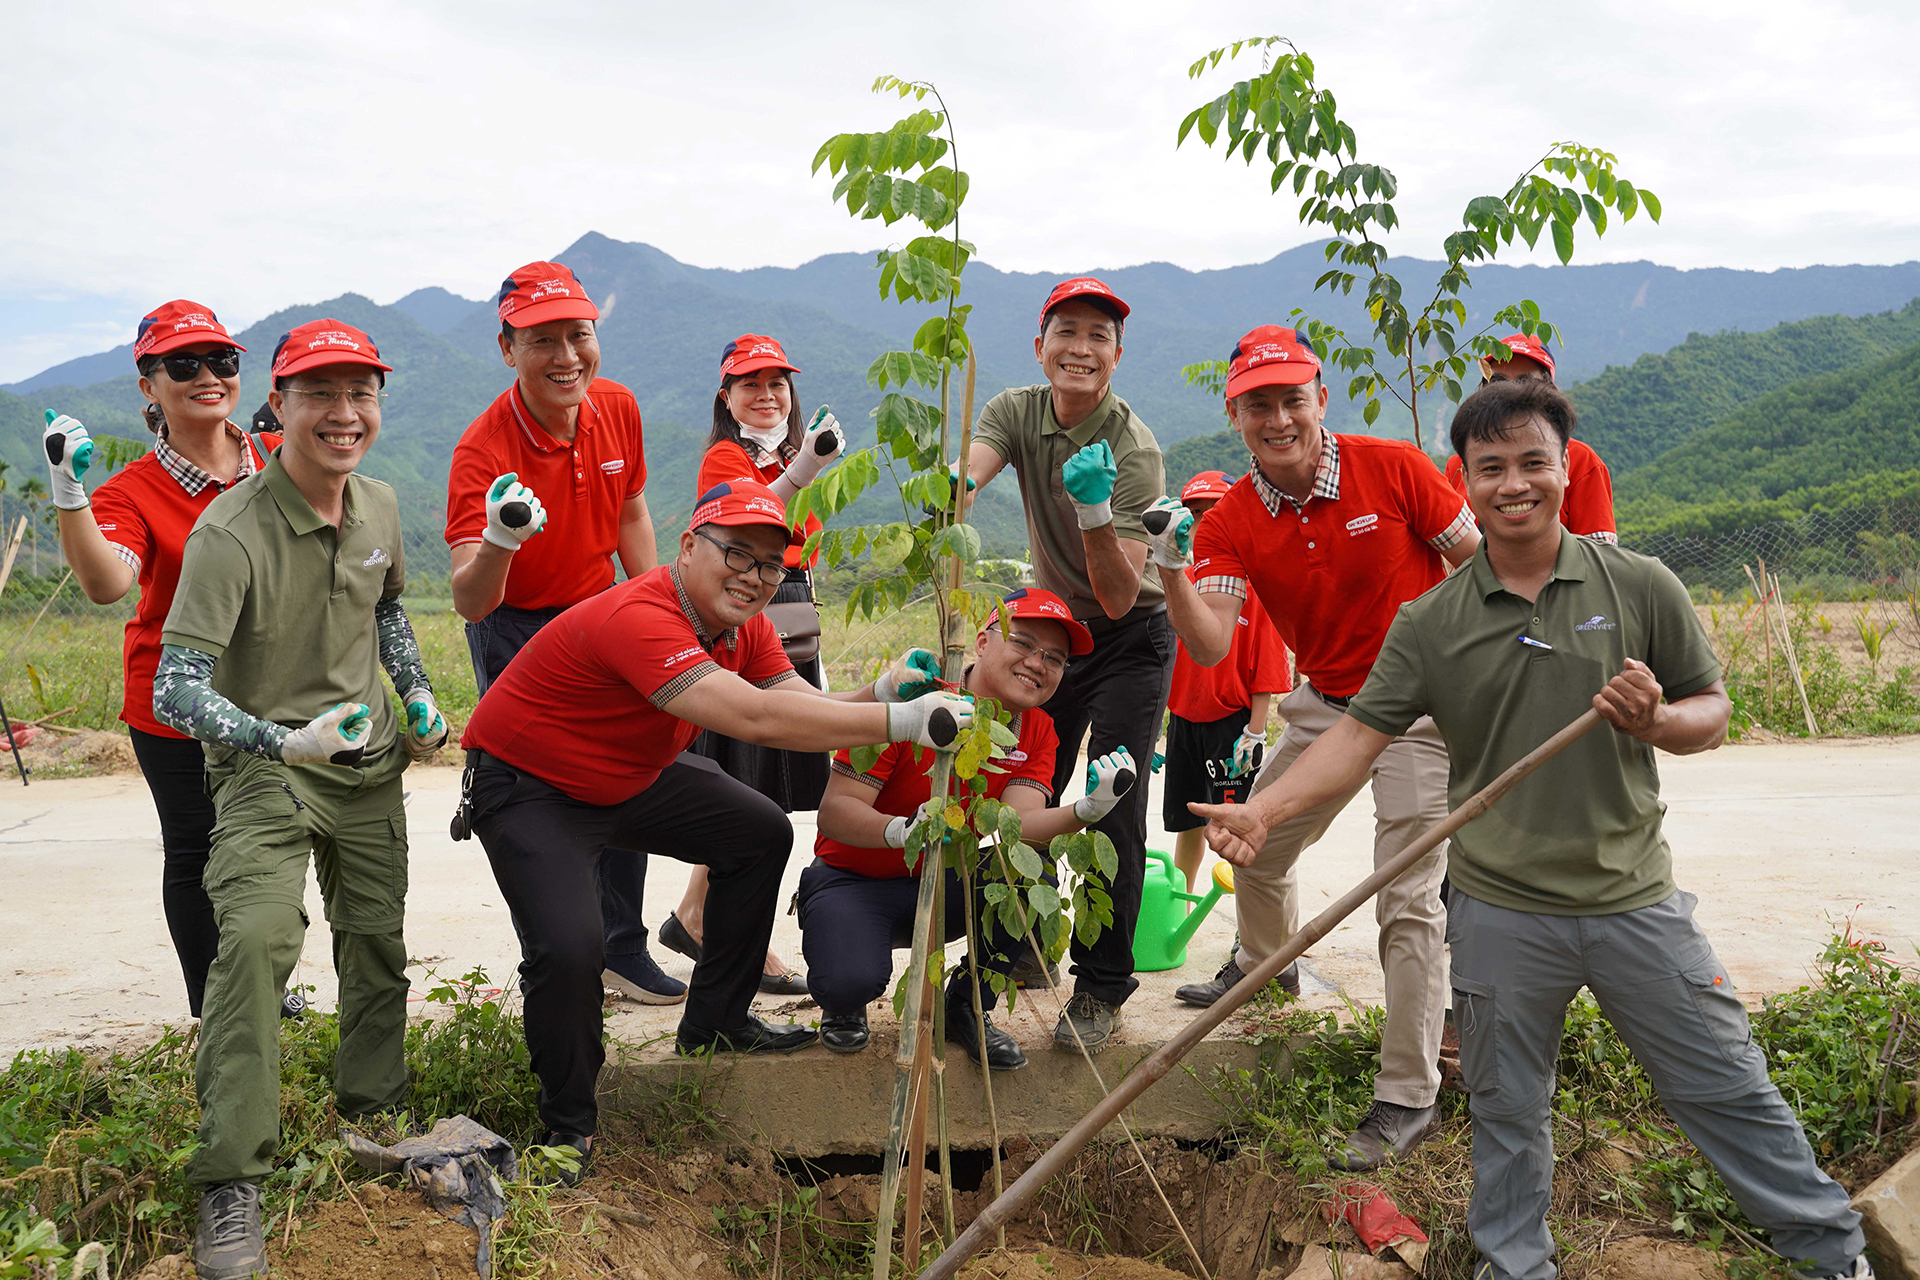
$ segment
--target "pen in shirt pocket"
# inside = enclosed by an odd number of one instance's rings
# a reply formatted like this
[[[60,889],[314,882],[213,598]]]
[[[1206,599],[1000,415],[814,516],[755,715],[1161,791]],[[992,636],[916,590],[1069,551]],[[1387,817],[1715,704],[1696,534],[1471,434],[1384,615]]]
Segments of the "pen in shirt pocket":
[[[1516,638],[1519,643],[1536,648],[1548,651],[1553,651],[1552,645],[1521,632]]]

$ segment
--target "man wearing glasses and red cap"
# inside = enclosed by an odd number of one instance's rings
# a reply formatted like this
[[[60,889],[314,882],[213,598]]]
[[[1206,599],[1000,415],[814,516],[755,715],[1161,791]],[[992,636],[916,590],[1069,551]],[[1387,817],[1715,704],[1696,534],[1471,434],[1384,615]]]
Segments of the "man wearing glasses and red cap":
[[[218,921],[220,945],[209,973],[199,1036],[196,1084],[202,1119],[187,1177],[202,1192],[194,1261],[203,1280],[235,1280],[265,1270],[258,1185],[272,1172],[280,1121],[279,996],[302,950],[307,860],[315,863],[332,933],[339,984],[340,1040],[334,1067],[336,1106],[344,1119],[396,1108],[405,1102],[406,949],[402,935],[407,865],[406,817],[400,777],[410,760],[429,757],[448,736],[404,611],[401,522],[393,489],[356,472],[379,433],[386,364],[365,332],[329,318],[298,326],[282,337],[273,355],[271,401],[285,438],[262,471],[215,498],[189,535],[154,683],[153,710],[159,721],[206,744],[207,779],[218,816],[204,882]],[[378,676],[383,667],[406,710],[402,725]]]
[[[1361,688],[1401,604],[1420,596],[1471,556],[1480,539],[1471,512],[1427,456],[1409,442],[1329,432],[1323,427],[1328,398],[1319,359],[1300,331],[1267,324],[1246,334],[1232,352],[1226,389],[1228,414],[1250,451],[1253,468],[1196,528],[1190,512],[1168,499],[1146,514],[1174,628],[1197,662],[1209,665],[1225,658],[1246,600],[1257,597],[1293,652],[1303,684],[1281,704],[1288,727],[1255,782],[1254,795],[1277,781],[1312,742],[1342,721],[1348,701]],[[1382,891],[1376,902],[1387,1014],[1373,1107],[1331,1162],[1338,1168],[1361,1171],[1406,1154],[1437,1123],[1438,1057],[1447,992],[1443,905],[1444,845]],[[1272,829],[1258,853],[1235,877],[1241,947],[1210,985],[1215,1000],[1299,928],[1295,863],[1359,789],[1359,783],[1335,799]],[[1448,756],[1431,718],[1422,717],[1385,747],[1370,771],[1376,811],[1375,864],[1390,858],[1447,811]],[[1188,987],[1180,997],[1199,1004],[1208,994]]]
[[[1567,480],[1560,521],[1571,532],[1609,543],[1618,543],[1610,472],[1596,451],[1582,441],[1570,438],[1567,448]],[[1493,382],[1532,379],[1555,385],[1555,361],[1549,349],[1536,337],[1514,333],[1500,340],[1512,354],[1506,359],[1483,357],[1480,361],[1483,388]],[[1460,456],[1449,453],[1445,466],[1446,479],[1464,499],[1468,493]]]
[[[917,893],[918,862],[910,866],[901,851],[930,798],[931,755],[891,745],[867,773],[855,772],[848,752],[837,754],[819,813],[815,861],[800,876],[799,912],[813,995],[822,1007],[821,1039],[830,1051],[856,1053],[870,1041],[866,1006],[888,992],[894,950],[910,945]],[[1010,726],[1018,739],[995,773],[982,773],[984,796],[1003,801],[1022,815],[1023,840],[1040,846],[1106,816],[1134,784],[1135,768],[1124,746],[1092,763],[1086,775],[1087,795],[1069,804],[1050,808],[1056,757],[1055,731],[1041,705],[1053,695],[1071,659],[1092,652],[1093,636],[1051,592],[1022,588],[1003,598],[1007,633],[1002,634],[997,610],[977,634],[975,660],[965,672],[964,690],[975,697],[995,699],[1014,714]],[[985,1016],[997,1004],[998,994],[982,979],[983,1016],[976,1019],[971,973],[964,963],[954,969],[946,994],[945,1036],[994,1071],[1018,1070],[1028,1062],[1015,1039]],[[996,930],[982,942],[979,968],[1006,975],[1024,942]],[[966,935],[966,904],[958,873],[946,872],[943,942]],[[976,917],[984,910],[986,881],[976,879]]]
[[[918,648],[898,658],[872,686],[829,695],[799,679],[763,609],[786,574],[784,552],[800,535],[787,529],[785,504],[762,484],[730,480],[702,494],[674,562],[595,595],[543,628],[483,696],[463,736],[470,771],[461,814],[480,839],[521,935],[526,1034],[549,1145],[570,1145],[585,1156],[597,1127],[596,1080],[604,1059],[600,976],[604,960],[603,923],[594,872],[604,858],[634,858],[638,849],[709,867],[705,940],[676,1038],[677,1051],[791,1052],[815,1041],[812,1028],[764,1023],[752,1013],[793,828],[777,804],[687,750],[701,729],[784,749],[819,751],[892,741],[944,749],[972,724],[971,701],[938,689],[938,660]]]
[[[655,536],[646,500],[642,418],[631,390],[599,376],[598,309],[569,267],[538,261],[513,271],[498,291],[499,350],[517,380],[472,423],[455,448],[449,469],[446,538],[450,548],[454,608],[463,616],[478,689],[482,694],[537,632],[562,611],[614,585],[614,557],[631,579],[656,566]],[[610,858],[600,877],[607,949],[606,985],[642,1003],[669,1004],[685,999],[686,985],[662,971],[649,953],[643,917],[646,858]]]
[[[1135,760],[1147,759],[1158,736],[1176,647],[1161,587],[1144,574],[1149,539],[1138,515],[1165,493],[1163,458],[1153,434],[1111,387],[1130,307],[1098,279],[1080,276],[1057,284],[1042,307],[1034,352],[1047,382],[1000,392],[981,411],[965,466],[969,484],[983,488],[1009,463],[1017,471],[1036,584],[1060,597],[1094,637],[1092,652],[1074,658],[1046,708],[1060,740],[1052,787],[1058,796],[1073,780],[1082,741],[1093,759],[1125,747]],[[1055,1046],[1068,1051],[1102,1049],[1118,1026],[1121,1007],[1134,990],[1132,945],[1144,880],[1148,788],[1143,785],[1092,826],[1112,840],[1120,863],[1110,893],[1114,918],[1091,947],[1072,937],[1075,989],[1055,1030]]]

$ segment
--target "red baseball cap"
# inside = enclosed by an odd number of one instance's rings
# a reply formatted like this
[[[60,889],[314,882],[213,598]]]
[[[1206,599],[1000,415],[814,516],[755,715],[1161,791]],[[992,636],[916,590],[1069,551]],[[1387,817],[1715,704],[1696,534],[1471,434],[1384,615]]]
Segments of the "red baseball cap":
[[[497,300],[499,320],[520,329],[556,320],[575,318],[597,320],[600,313],[570,269],[560,263],[534,262],[515,270],[501,285]]]
[[[198,303],[183,299],[175,299],[162,304],[142,318],[138,326],[134,352],[136,363],[148,356],[162,354],[182,346],[205,342],[222,342],[239,351],[247,350],[234,340],[212,310]]]
[[[1065,302],[1076,299],[1089,301],[1105,310],[1117,313],[1116,319],[1123,320],[1130,314],[1130,307],[1103,282],[1091,276],[1067,279],[1057,284],[1049,295],[1040,312],[1040,324],[1044,327],[1047,316],[1055,308]]]
[[[1512,350],[1512,357],[1530,359],[1542,366],[1548,374],[1550,382],[1554,379],[1555,367],[1554,360],[1544,343],[1537,338],[1522,334],[1511,334],[1499,340]],[[1489,357],[1483,360],[1483,364],[1488,365],[1507,363]]]
[[[764,525],[781,528],[790,545],[802,545],[808,536],[805,530],[789,528],[785,503],[766,486],[746,479],[735,479],[713,486],[700,496],[689,522],[689,529],[697,529],[707,524],[730,526]]]
[[[1086,626],[1074,618],[1062,599],[1053,593],[1035,588],[1020,588],[1008,594],[981,630],[993,628],[1002,608],[1006,609],[1009,618],[1025,618],[1050,621],[1062,624],[1068,633],[1070,656],[1082,656],[1092,651],[1094,644],[1092,634]]]
[[[345,364],[365,365],[384,372],[392,372],[392,366],[382,361],[377,347],[364,331],[329,317],[297,326],[281,337],[275,346],[270,377],[277,379],[322,366]]]
[[[780,368],[797,374],[800,370],[788,360],[779,342],[772,337],[754,334],[744,334],[725,345],[723,349],[720,370],[722,376],[737,375],[769,368]]]
[[[1201,500],[1218,500],[1225,497],[1236,479],[1216,470],[1200,472],[1190,479],[1181,491],[1180,498],[1182,502]]]
[[[1263,325],[1252,330],[1237,343],[1230,358],[1225,397],[1230,400],[1253,388],[1272,385],[1304,385],[1321,373],[1322,365],[1302,330],[1273,325]]]

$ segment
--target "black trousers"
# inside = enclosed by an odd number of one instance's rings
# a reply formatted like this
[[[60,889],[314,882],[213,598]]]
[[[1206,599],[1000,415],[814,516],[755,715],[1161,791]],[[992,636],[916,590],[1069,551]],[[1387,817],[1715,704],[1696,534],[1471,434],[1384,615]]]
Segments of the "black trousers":
[[[191,1016],[200,1018],[209,968],[217,952],[219,935],[212,906],[203,884],[216,812],[206,787],[204,751],[199,740],[162,737],[128,726],[133,748],[159,818],[163,848],[162,891],[163,911],[186,986]]]
[[[1092,829],[1105,833],[1115,846],[1119,867],[1110,890],[1114,920],[1090,948],[1074,936],[1070,948],[1076,993],[1087,993],[1108,1004],[1121,1005],[1139,985],[1133,975],[1133,941],[1143,891],[1148,807],[1147,765],[1157,740],[1169,693],[1176,641],[1164,609],[1110,623],[1092,623],[1096,645],[1091,653],[1071,660],[1056,693],[1043,707],[1054,723],[1059,742],[1053,786],[1055,798],[1079,792],[1075,775],[1080,744],[1085,736],[1089,760],[1126,746],[1140,771],[1134,789]]]
[[[617,857],[603,858],[596,874],[605,932],[605,955],[624,956],[647,952],[648,930],[643,920],[647,859],[645,853],[618,850]],[[546,624],[566,610],[562,606],[528,611],[503,604],[478,622],[467,622],[465,629],[480,695],[502,674],[513,658]]]
[[[877,878],[838,868],[817,859],[800,874],[799,913],[810,991],[824,1014],[851,1014],[889,993],[892,977],[892,951],[910,948],[918,895],[919,877]],[[961,878],[950,869],[945,876],[942,944],[965,936],[966,910]],[[980,969],[1007,974],[1020,942],[996,926],[980,953]],[[971,979],[964,961],[954,969],[948,990],[971,1005]],[[975,876],[975,920],[984,913],[984,881]],[[999,998],[983,979],[981,995],[985,1010],[992,1011]]]
[[[543,780],[481,754],[472,785],[473,826],[521,933],[525,1031],[534,1071],[541,1082],[540,1115],[554,1133],[593,1134],[597,1124],[596,1080],[604,1061],[601,972],[606,954],[596,871],[602,862],[637,858],[634,848],[710,868],[702,960],[695,967],[681,1026],[697,1031],[726,1031],[744,1026],[769,946],[782,873],[793,842],[791,822],[772,802],[722,774],[712,762],[683,753],[643,793],[614,806],[594,806],[574,800]]]

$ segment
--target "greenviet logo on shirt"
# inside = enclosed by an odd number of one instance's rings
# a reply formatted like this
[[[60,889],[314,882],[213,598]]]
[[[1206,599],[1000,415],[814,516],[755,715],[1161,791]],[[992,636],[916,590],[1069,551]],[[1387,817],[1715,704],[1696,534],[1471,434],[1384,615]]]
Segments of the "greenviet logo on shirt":
[[[1578,632],[1609,631],[1617,629],[1617,624],[1606,619],[1605,615],[1595,615],[1586,621],[1578,624],[1574,629]]]

